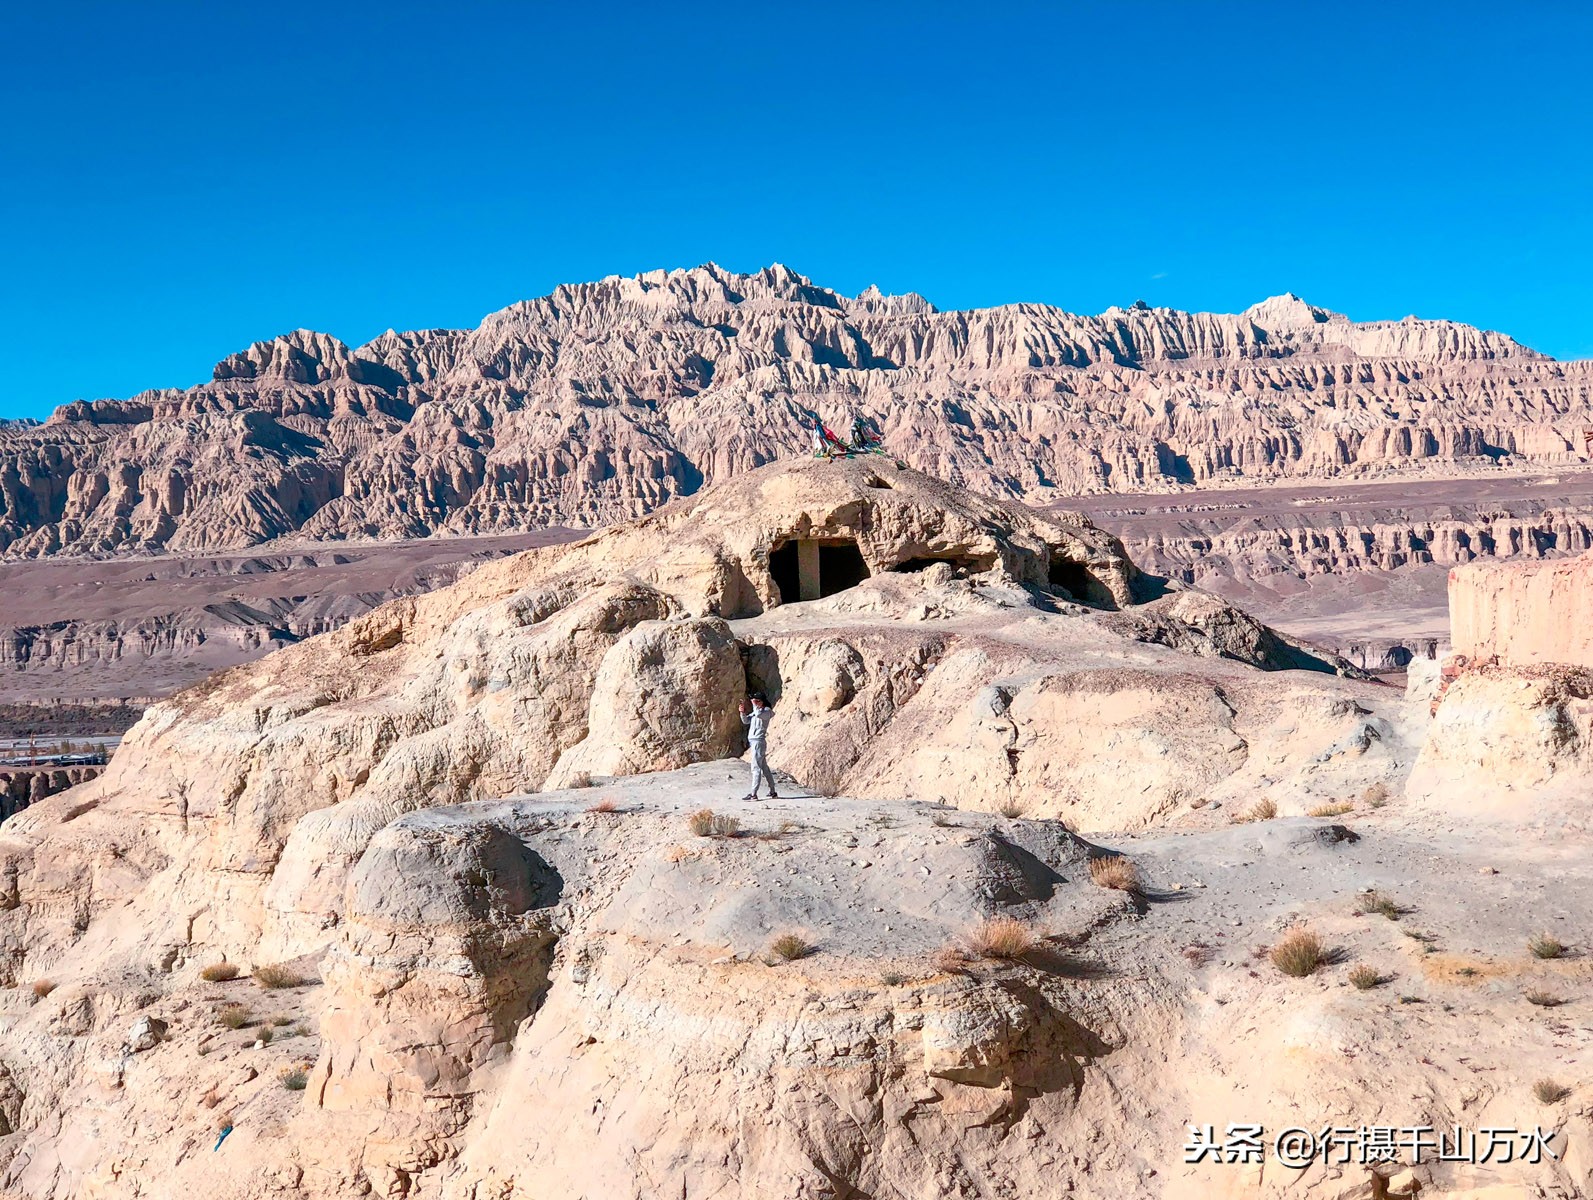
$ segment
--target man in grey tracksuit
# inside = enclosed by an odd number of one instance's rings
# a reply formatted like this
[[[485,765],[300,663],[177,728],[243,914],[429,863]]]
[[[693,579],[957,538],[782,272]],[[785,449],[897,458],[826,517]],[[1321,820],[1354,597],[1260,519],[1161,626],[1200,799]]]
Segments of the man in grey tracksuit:
[[[747,731],[751,763],[751,792],[743,799],[756,800],[761,782],[767,781],[769,798],[778,798],[775,781],[767,762],[766,753],[767,728],[774,713],[763,693],[752,693],[750,702],[743,700],[740,705],[741,720]]]

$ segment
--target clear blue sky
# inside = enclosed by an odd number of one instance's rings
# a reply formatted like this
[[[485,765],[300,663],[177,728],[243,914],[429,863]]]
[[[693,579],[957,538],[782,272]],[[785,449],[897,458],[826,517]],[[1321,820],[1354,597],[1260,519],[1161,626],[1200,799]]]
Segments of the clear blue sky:
[[[1090,313],[1133,301],[1230,311],[1286,289],[1360,319],[1442,315],[1505,331],[1558,357],[1593,356],[1593,9],[1580,3],[1170,3],[634,4],[90,3],[5,6],[0,35],[0,416],[44,415],[58,402],[204,381],[213,362],[250,342],[306,325],[358,344],[387,328],[475,325],[486,312],[569,281],[712,261],[741,270],[780,260],[833,288],[919,291],[944,308],[1039,300]]]

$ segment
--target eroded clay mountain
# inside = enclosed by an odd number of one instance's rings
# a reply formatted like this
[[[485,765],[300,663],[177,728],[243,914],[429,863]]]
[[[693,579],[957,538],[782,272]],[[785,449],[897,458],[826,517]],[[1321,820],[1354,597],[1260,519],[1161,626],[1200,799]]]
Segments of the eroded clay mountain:
[[[1076,1194],[1097,1197],[1570,1197],[1588,1187],[1587,1028],[1520,999],[1526,987],[1585,1004],[1586,972],[1521,949],[1546,924],[1577,937],[1593,904],[1585,853],[1549,863],[1499,826],[1405,803],[1401,787],[1432,723],[1428,703],[1339,673],[1210,595],[1160,587],[1087,520],[979,498],[882,459],[766,467],[584,540],[486,564],[452,586],[397,602],[152,706],[101,778],[30,808],[1,826],[0,1193],[22,1197],[284,1196],[913,1198]],[[1546,1127],[1558,1157],[1502,1166],[1182,1163],[1189,1123]],[[771,693],[781,800],[747,803],[735,702],[752,686]],[[1313,928],[1334,954],[1301,978],[1280,975],[1263,956],[1295,925]],[[1553,1074],[1573,1099],[1534,1100],[1533,1080]],[[1377,969],[1369,991],[1346,986],[1349,962]],[[1434,819],[1462,827],[1435,842]]]
[[[1373,471],[1435,463],[1558,462],[1579,458],[1593,375],[1587,363],[1557,363],[1500,335],[1445,321],[1352,322],[1287,295],[1232,316],[1135,307],[1086,318],[1036,304],[942,313],[918,296],[838,295],[781,266],[742,276],[712,266],[569,286],[489,316],[478,329],[388,333],[357,349],[307,330],[257,344],[217,365],[210,384],[62,407],[45,425],[13,424],[0,429],[0,550],[11,555],[240,548],[295,532],[314,538],[399,537],[605,523],[630,517],[805,447],[804,418],[814,409],[843,431],[853,413],[876,420],[891,451],[913,466],[986,493],[1041,502],[1057,495]]]

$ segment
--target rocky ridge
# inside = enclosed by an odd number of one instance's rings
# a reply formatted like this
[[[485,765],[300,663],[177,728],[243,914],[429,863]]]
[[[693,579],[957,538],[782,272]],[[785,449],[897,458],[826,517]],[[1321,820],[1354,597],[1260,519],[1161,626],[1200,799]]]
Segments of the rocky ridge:
[[[488,532],[624,520],[805,447],[804,419],[814,409],[839,426],[854,412],[875,419],[892,451],[912,466],[987,493],[1042,502],[1058,494],[1180,487],[1223,481],[1335,476],[1424,466],[1579,461],[1593,372],[1587,363],[1557,363],[1500,335],[1445,321],[1356,322],[1283,296],[1230,316],[1134,306],[1086,318],[1035,304],[943,313],[918,296],[839,295],[779,265],[745,276],[709,266],[573,285],[489,315],[477,329],[389,332],[358,348],[306,330],[257,344],[217,364],[209,384],[64,406],[45,424],[0,427],[0,552],[13,556],[234,549],[290,534],[335,539]]]

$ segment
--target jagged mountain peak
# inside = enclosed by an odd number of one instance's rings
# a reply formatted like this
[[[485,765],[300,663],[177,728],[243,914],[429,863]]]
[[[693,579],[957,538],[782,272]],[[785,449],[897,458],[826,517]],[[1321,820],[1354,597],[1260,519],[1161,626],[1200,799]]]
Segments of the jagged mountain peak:
[[[332,377],[352,359],[350,347],[333,335],[301,328],[268,340],[257,342],[219,362],[213,369],[213,379],[218,382],[229,380],[274,378],[297,383],[321,383]]]
[[[1242,315],[1264,327],[1283,329],[1304,328],[1333,321],[1347,322],[1348,317],[1311,305],[1292,292],[1286,292],[1280,295],[1270,297],[1246,309]]]

